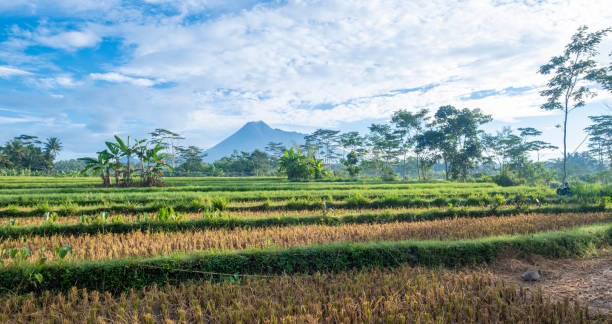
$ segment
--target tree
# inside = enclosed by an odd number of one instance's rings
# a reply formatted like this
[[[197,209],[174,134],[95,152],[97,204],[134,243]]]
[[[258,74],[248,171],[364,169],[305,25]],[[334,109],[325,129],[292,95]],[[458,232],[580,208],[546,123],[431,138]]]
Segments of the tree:
[[[422,109],[415,113],[410,112],[406,110],[400,110],[395,112],[392,117],[391,121],[399,131],[400,137],[401,137],[400,150],[403,157],[402,170],[403,168],[403,178],[406,179],[406,159],[409,151],[414,148],[416,141],[415,136],[422,131],[424,122],[428,119],[427,117],[428,109]],[[420,179],[419,166],[419,155],[416,153],[417,169],[417,174]]]
[[[20,135],[7,142],[2,151],[5,156],[5,160],[4,164],[20,170],[24,169],[40,171],[51,170],[53,167],[53,156],[45,152],[40,145],[42,144],[36,136],[24,135]]]
[[[341,163],[345,166],[351,177],[356,177],[360,173],[363,168],[361,165],[361,160],[364,155],[366,151],[364,147],[364,139],[358,132],[354,131],[350,132],[344,133],[339,136],[339,142],[342,148],[345,152],[348,151],[345,158],[341,159]]]
[[[265,151],[271,154],[272,156],[280,158],[284,153],[287,149],[281,142],[270,142],[265,146]]]
[[[460,179],[465,180],[468,175],[468,171],[474,168],[476,161],[481,158],[483,149],[481,139],[479,136],[482,132],[478,127],[490,121],[492,116],[483,114],[478,108],[474,109],[465,108],[460,110],[452,106],[448,105],[439,107],[435,114],[429,129],[420,137],[422,148],[427,148],[436,155],[441,156],[444,162],[446,179]]]
[[[160,143],[164,149],[171,149],[169,154],[171,161],[171,165],[174,169],[175,165],[175,141],[185,139],[183,136],[175,132],[165,129],[161,128],[157,128],[152,132],[150,134],[152,138],[151,142],[156,143],[154,144]]]
[[[196,146],[189,146],[186,148],[182,148],[184,147],[177,148],[177,161],[180,165],[175,170],[190,173],[201,173],[205,172],[205,169],[202,160],[207,154],[202,152],[204,152],[204,150]]]
[[[383,162],[383,165],[381,169],[385,175],[392,175],[393,171],[391,165],[395,162],[400,153],[400,149],[399,148],[401,140],[401,133],[392,129],[390,125],[386,124],[372,124],[369,128],[370,132],[368,139],[370,145],[372,149],[373,157],[375,161],[382,158]]]
[[[341,163],[345,166],[348,172],[351,177],[355,177],[360,173],[362,169],[359,158],[356,152],[352,151],[347,154],[346,159],[342,159]]]
[[[601,84],[603,88],[611,92],[612,92],[612,61],[609,66],[606,68],[595,70],[592,76]],[[612,57],[612,53],[610,53],[608,57]]]
[[[612,115],[602,115],[600,116],[589,116],[593,124],[585,128],[590,136],[589,143],[590,152],[597,156],[601,167],[603,167],[603,161],[612,159]]]
[[[317,177],[317,173],[320,175],[322,167],[321,165],[321,161],[313,157],[308,157],[304,155],[299,151],[294,150],[294,147],[284,152],[286,153],[280,158],[278,167],[280,172],[286,174],[289,180],[305,180]]]
[[[315,155],[319,155],[323,156],[325,162],[331,164],[337,158],[336,149],[338,144],[338,140],[337,136],[340,131],[327,129],[319,129],[309,135],[305,136],[306,145],[312,145],[315,151]]]
[[[44,146],[45,146],[45,152],[50,155],[54,158],[56,158],[57,154],[62,150],[63,146],[60,140],[56,137],[49,137],[51,138],[47,138],[47,139]]]
[[[585,105],[587,99],[596,95],[588,86],[587,81],[591,81],[601,79],[602,69],[597,69],[597,63],[593,58],[598,54],[597,47],[601,40],[611,29],[606,29],[591,33],[587,33],[588,27],[582,25],[572,37],[570,43],[566,45],[564,53],[560,56],[552,57],[548,63],[541,66],[538,72],[544,75],[552,74],[552,78],[548,82],[545,90],[541,91],[540,95],[547,98],[547,102],[541,105],[541,109],[548,110],[563,110],[563,183],[567,178],[567,132],[568,114],[572,111]]]

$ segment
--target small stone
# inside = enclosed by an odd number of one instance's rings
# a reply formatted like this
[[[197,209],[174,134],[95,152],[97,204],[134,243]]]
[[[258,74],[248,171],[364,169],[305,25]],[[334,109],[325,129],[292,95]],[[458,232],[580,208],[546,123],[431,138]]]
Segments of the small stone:
[[[521,278],[525,281],[536,281],[540,279],[541,277],[541,276],[538,270],[528,270],[521,275]]]

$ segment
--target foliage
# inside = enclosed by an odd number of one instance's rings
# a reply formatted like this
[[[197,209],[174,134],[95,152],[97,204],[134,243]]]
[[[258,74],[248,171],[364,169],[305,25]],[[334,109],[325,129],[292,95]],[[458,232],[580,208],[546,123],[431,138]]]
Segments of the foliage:
[[[304,155],[299,151],[295,151],[293,147],[285,152],[279,161],[279,171],[287,175],[288,179],[293,180],[306,180],[314,178],[321,178],[322,165],[322,161],[312,157],[308,157]]]
[[[544,75],[552,74],[552,78],[548,81],[546,89],[540,92],[541,96],[546,97],[547,101],[540,107],[545,110],[562,110],[564,115],[563,124],[563,172],[562,183],[567,179],[567,132],[568,114],[572,111],[585,105],[587,99],[594,97],[596,93],[589,88],[587,82],[596,80],[604,73],[605,69],[597,67],[597,63],[593,58],[598,54],[597,47],[604,37],[611,29],[605,29],[591,33],[587,33],[588,27],[582,25],[572,37],[570,43],[566,45],[564,54],[552,57],[549,62],[541,66],[539,72]]]

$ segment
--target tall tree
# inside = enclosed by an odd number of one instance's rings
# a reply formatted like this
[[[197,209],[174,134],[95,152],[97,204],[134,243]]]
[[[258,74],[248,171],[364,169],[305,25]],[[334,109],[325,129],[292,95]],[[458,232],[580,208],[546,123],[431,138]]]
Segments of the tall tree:
[[[466,180],[469,170],[474,168],[476,161],[481,158],[483,149],[480,135],[482,132],[479,128],[481,125],[491,121],[491,116],[483,114],[480,109],[470,109],[466,108],[459,110],[452,106],[449,105],[445,106],[441,106],[434,115],[434,119],[430,125],[431,129],[424,133],[428,145],[434,149],[439,151],[444,161],[446,179],[459,179]]]
[[[369,128],[370,132],[368,139],[370,145],[372,149],[373,157],[375,160],[382,159],[383,163],[381,170],[385,175],[393,173],[392,164],[395,163],[400,153],[401,134],[398,130],[393,130],[391,126],[387,124],[372,124]]]
[[[611,92],[612,92],[612,61],[608,67],[603,69],[597,70],[593,73],[597,81],[601,84],[603,88]],[[610,53],[608,57],[612,57],[612,53]]]
[[[588,27],[582,25],[572,37],[570,43],[566,45],[564,53],[559,56],[552,57],[549,62],[540,67],[539,73],[546,75],[552,74],[552,78],[548,81],[546,89],[540,92],[541,96],[546,97],[548,101],[540,106],[543,110],[559,110],[563,111],[563,183],[567,178],[567,132],[568,114],[572,111],[585,105],[588,98],[592,98],[595,94],[589,87],[587,81],[597,80],[602,74],[602,69],[597,69],[597,63],[593,58],[598,54],[597,47],[603,38],[611,29],[605,29],[591,33],[587,33]]]
[[[600,163],[600,167],[602,167],[605,160],[609,161],[612,157],[612,115],[602,115],[600,116],[589,116],[593,124],[584,129],[588,131],[590,136],[589,141],[590,141],[589,146],[591,152],[596,156],[597,156]]]
[[[338,143],[338,139],[337,135],[341,132],[337,130],[325,129],[319,129],[309,135],[305,136],[305,138],[307,145],[312,145],[319,155],[320,154],[324,159],[325,163],[331,163],[336,160],[337,156],[336,150]]]
[[[341,159],[341,163],[345,166],[351,177],[355,177],[362,171],[361,161],[366,151],[364,147],[364,138],[360,136],[359,132],[353,131],[351,132],[343,133],[338,137],[340,145],[344,151],[344,152],[348,152],[345,158]]]
[[[413,149],[416,143],[416,139],[415,136],[421,132],[423,128],[423,126],[427,119],[428,109],[422,109],[414,113],[402,109],[394,113],[391,120],[401,136],[400,150],[403,157],[402,170],[403,168],[403,178],[406,179],[407,170],[406,169],[406,161],[409,151]],[[416,153],[417,169],[417,174],[420,179],[419,164],[419,155]]]
[[[152,139],[151,140],[154,144],[160,143],[164,149],[169,149],[169,154],[171,161],[171,165],[174,169],[175,165],[175,157],[176,141],[186,139],[183,136],[175,132],[165,129],[161,128],[156,129],[150,133]]]
[[[45,152],[50,155],[54,158],[56,158],[57,154],[63,149],[63,145],[60,140],[56,137],[50,137],[49,139],[48,137],[44,145],[45,149]]]

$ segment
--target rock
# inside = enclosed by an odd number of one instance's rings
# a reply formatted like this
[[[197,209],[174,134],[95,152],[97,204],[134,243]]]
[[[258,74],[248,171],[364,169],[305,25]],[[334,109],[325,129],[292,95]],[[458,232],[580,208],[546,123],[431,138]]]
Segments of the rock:
[[[525,281],[536,281],[540,279],[541,277],[541,276],[538,270],[528,270],[521,275],[521,278]]]

